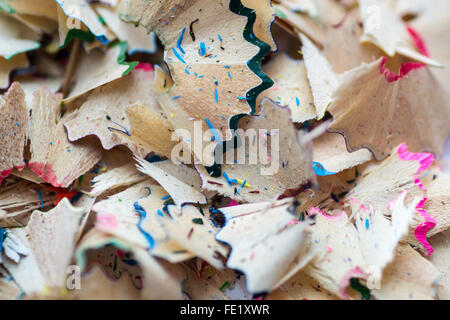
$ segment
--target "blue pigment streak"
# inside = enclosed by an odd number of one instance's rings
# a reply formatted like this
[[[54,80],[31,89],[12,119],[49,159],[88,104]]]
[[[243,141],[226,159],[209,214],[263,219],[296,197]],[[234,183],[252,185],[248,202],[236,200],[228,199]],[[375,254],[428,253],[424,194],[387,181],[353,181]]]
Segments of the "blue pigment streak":
[[[317,162],[313,162],[313,166],[315,174],[319,176],[324,176],[333,175],[337,173],[327,171],[321,164]]]
[[[105,45],[106,45],[111,41],[104,35],[100,35],[95,37],[97,38],[96,39]]]
[[[141,225],[142,223],[145,219],[147,215],[144,209],[140,206],[138,202],[135,202],[134,205],[134,210],[140,214],[140,218],[137,227],[138,225],[138,228],[144,236],[149,244],[150,248],[153,249],[154,247],[154,240],[149,233],[148,233],[144,230],[143,229]]]
[[[42,196],[41,191],[39,188],[37,191],[39,196],[41,207],[44,208],[43,200]]]
[[[175,48],[172,48],[174,54],[182,63],[186,64],[186,62],[184,60]]]
[[[2,228],[0,228],[0,252],[2,251],[4,238],[4,229]]]
[[[226,173],[227,172],[223,172],[223,175],[227,182],[228,182],[229,186],[233,186],[231,185],[237,183],[237,180],[235,179],[230,179]]]
[[[243,182],[238,189],[236,193],[236,195],[237,195],[245,184],[246,184],[247,180],[244,180]]]
[[[220,144],[222,143],[221,138],[217,131],[207,117],[206,119],[205,117],[205,120],[208,126],[213,134],[213,137],[214,135],[216,141]]]
[[[177,41],[177,47],[183,55],[184,53],[185,55],[185,51],[182,48],[181,46],[184,35],[186,28],[187,27],[184,27],[178,40]]]

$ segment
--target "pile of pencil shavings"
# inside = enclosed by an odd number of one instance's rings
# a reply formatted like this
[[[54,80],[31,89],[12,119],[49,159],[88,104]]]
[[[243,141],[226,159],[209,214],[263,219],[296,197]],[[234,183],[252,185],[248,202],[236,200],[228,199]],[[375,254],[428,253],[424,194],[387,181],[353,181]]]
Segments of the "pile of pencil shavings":
[[[448,0],[263,0],[98,0],[0,0],[0,299],[449,299],[450,166],[449,162],[450,102],[450,25]]]

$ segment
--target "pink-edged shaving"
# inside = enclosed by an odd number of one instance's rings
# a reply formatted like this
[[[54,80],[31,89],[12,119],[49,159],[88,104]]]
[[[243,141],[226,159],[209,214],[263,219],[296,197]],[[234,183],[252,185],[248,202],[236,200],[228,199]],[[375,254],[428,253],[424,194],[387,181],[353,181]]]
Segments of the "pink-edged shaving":
[[[415,161],[419,163],[419,167],[414,177],[414,183],[418,186],[423,190],[426,190],[420,181],[418,174],[423,171],[429,168],[434,161],[434,155],[430,153],[413,153],[407,150],[405,142],[398,147],[397,152],[400,159],[404,161]],[[427,251],[427,256],[431,255],[434,251],[432,247],[427,240],[426,235],[429,229],[433,228],[436,225],[436,221],[425,211],[424,206],[425,202],[428,198],[423,198],[416,207],[416,212],[425,218],[426,221],[418,226],[415,231],[415,235],[417,240],[422,244]]]
[[[390,83],[394,82],[402,78],[408,74],[409,72],[413,70],[422,68],[424,65],[421,63],[410,62],[402,64],[399,70],[398,74],[392,71],[385,67],[386,62],[387,58],[383,56],[380,66],[380,73],[384,75],[387,81]]]
[[[424,63],[411,62],[403,63],[400,67],[398,74],[386,68],[385,66],[387,58],[383,56],[380,66],[380,73],[384,75],[387,81],[390,83],[394,82],[406,76],[410,71],[418,69],[425,67]],[[430,58],[430,55],[424,39],[413,27],[407,25],[407,30],[413,41],[418,51],[423,55]]]
[[[348,270],[346,274],[344,275],[340,281],[339,287],[339,291],[340,295],[344,298],[348,298],[349,297],[346,291],[346,289],[349,285],[350,283],[350,279],[355,278],[362,277],[366,276],[362,269],[358,266],[357,266],[352,269]]]
[[[61,183],[58,182],[58,178],[50,164],[39,163],[37,162],[32,162],[34,163],[29,163],[28,165],[33,172],[44,179],[44,181],[50,183],[52,186],[57,187],[61,187]]]
[[[416,207],[416,212],[417,212],[424,217],[426,221],[418,225],[414,232],[416,238],[424,247],[427,251],[427,256],[431,255],[434,251],[434,250],[428,241],[426,235],[429,229],[433,228],[436,224],[436,220],[429,215],[424,208],[425,200],[426,202],[427,198],[423,198]]]

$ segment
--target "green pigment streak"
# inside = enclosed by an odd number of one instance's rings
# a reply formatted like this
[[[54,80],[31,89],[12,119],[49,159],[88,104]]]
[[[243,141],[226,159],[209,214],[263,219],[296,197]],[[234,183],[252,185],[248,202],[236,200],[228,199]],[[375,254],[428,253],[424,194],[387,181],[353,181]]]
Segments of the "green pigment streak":
[[[138,61],[128,62],[124,60],[126,60],[126,56],[128,45],[129,44],[125,41],[121,41],[113,43],[110,47],[112,47],[118,46],[120,47],[120,52],[117,60],[118,64],[128,66],[128,69],[121,76],[125,76],[129,74],[139,63]]]
[[[361,293],[361,300],[370,300],[371,294],[370,295],[370,290],[359,282],[359,279],[355,278],[351,278],[350,280],[350,284],[351,288]]]
[[[253,88],[247,92],[246,97],[248,103],[251,108],[250,114],[254,114],[256,111],[256,99],[261,92],[271,87],[274,82],[261,70],[261,63],[265,56],[266,56],[270,53],[271,49],[270,45],[259,39],[255,36],[253,31],[256,18],[256,14],[253,10],[246,7],[242,4],[240,0],[230,0],[230,11],[236,14],[247,17],[247,23],[244,29],[243,35],[245,40],[259,47],[260,49],[257,55],[250,59],[247,63],[248,68],[260,78],[263,82],[258,86]],[[215,162],[213,166],[206,167],[207,172],[213,177],[220,177],[222,173],[221,164]],[[217,148],[223,148],[223,154],[230,149],[241,145],[241,141],[235,141],[238,143],[234,144],[232,139],[223,143],[223,145],[218,144]],[[236,130],[240,119],[249,114],[238,114],[230,118],[229,125],[230,129]]]
[[[64,42],[60,47],[61,49],[66,47],[70,42],[71,40],[76,39],[80,39],[89,43],[91,43],[95,40],[95,36],[89,31],[85,31],[78,29],[70,29],[66,35]]]

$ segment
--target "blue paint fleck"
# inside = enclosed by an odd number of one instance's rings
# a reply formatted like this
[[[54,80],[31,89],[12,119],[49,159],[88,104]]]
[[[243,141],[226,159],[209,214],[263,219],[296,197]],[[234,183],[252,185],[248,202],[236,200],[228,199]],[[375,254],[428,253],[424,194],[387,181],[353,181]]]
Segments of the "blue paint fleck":
[[[206,47],[204,42],[201,42],[200,45],[200,55],[203,56],[206,54]]]

